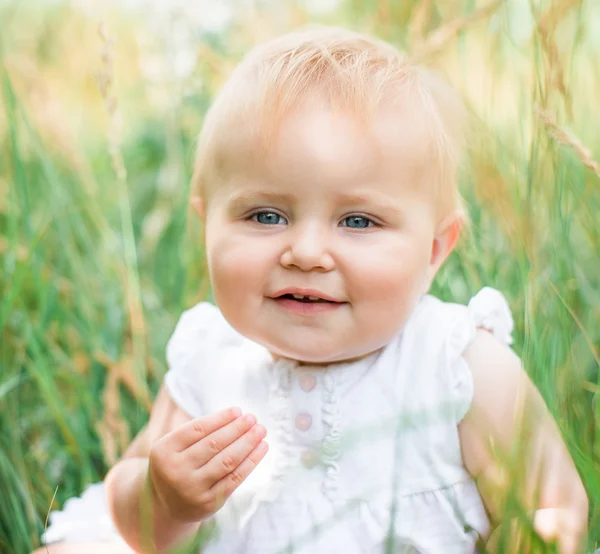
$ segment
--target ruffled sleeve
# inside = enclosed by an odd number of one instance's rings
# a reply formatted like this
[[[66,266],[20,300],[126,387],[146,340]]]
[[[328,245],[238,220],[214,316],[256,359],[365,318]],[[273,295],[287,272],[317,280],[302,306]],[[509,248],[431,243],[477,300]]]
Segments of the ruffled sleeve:
[[[498,291],[489,287],[485,287],[476,296],[472,298],[468,305],[469,316],[474,323],[476,327],[484,329],[492,333],[495,338],[506,345],[511,345],[513,340],[511,335],[514,329],[514,324],[510,309],[504,296]]]
[[[164,381],[168,391],[175,403],[192,417],[198,417],[206,413],[202,395],[204,376],[215,364],[215,355],[220,343],[224,342],[224,335],[227,331],[227,324],[217,308],[209,303],[203,302],[184,312],[181,316],[171,337],[168,342],[166,354],[168,369]]]
[[[460,423],[470,407],[473,395],[473,384],[471,372],[463,356],[464,351],[475,338],[478,327],[487,330],[499,341],[508,346],[512,344],[512,334],[514,327],[513,319],[506,299],[499,291],[489,287],[485,287],[473,297],[467,306],[456,319],[450,334],[448,351],[449,361],[453,381],[452,388],[454,403],[456,407],[456,420]]]

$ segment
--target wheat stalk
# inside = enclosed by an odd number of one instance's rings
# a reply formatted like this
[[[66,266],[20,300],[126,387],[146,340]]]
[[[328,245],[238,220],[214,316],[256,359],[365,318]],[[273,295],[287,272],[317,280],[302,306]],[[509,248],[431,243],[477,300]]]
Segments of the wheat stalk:
[[[118,179],[121,184],[127,183],[127,174],[120,148],[121,139],[122,123],[119,110],[117,97],[113,94],[112,87],[114,80],[114,41],[109,37],[104,24],[101,23],[98,28],[98,32],[102,41],[102,46],[101,57],[103,66],[97,77],[98,86],[108,113],[110,125],[109,132],[109,151],[113,168]]]
[[[409,44],[421,44],[424,36],[426,27],[430,19],[433,8],[433,0],[421,0],[413,10],[412,16],[408,26]]]
[[[121,222],[123,236],[125,240],[126,276],[128,287],[127,301],[128,299],[131,329],[133,334],[140,337],[144,337],[146,331],[141,302],[141,296],[139,278],[137,271],[138,266],[129,195],[127,185],[127,172],[121,150],[122,121],[116,96],[113,92],[114,74],[114,42],[108,35],[105,26],[101,23],[98,30],[102,43],[102,49],[101,56],[103,67],[98,76],[98,84],[109,118],[108,147],[112,166],[117,178],[120,196]]]
[[[562,2],[555,3],[537,19],[536,26],[542,50],[546,61],[547,73],[547,89],[550,90],[551,85],[555,87],[561,94],[564,100],[569,118],[572,118],[572,101],[570,93],[565,83],[565,71],[554,36],[556,29],[560,23],[566,16],[570,10],[576,6],[581,6],[582,0],[566,0]],[[534,5],[530,1],[532,10],[534,12]]]
[[[565,0],[561,3],[553,3],[548,9],[538,20],[538,28],[543,29],[548,29],[557,27],[560,22],[566,15],[569,10],[576,5],[581,5],[582,0]]]
[[[537,105],[533,108],[537,116],[544,124],[550,136],[555,140],[573,150],[584,166],[588,168],[594,172],[599,179],[600,177],[600,164],[594,159],[590,149],[585,146],[579,138],[566,129],[559,126],[551,114]]]
[[[468,15],[455,18],[432,32],[426,39],[423,44],[419,46],[415,53],[409,56],[410,61],[414,63],[418,63],[424,58],[440,51],[462,31],[470,27],[494,13],[507,0],[493,0],[482,8]]]

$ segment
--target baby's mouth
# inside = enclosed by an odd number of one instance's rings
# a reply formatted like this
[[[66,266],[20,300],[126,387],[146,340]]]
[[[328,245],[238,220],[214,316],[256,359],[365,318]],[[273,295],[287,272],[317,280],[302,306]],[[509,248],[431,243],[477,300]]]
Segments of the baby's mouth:
[[[339,302],[333,297],[315,290],[282,290],[272,296],[272,299],[278,307],[294,315],[304,317],[311,317],[336,311],[347,302]]]
[[[279,296],[274,299],[278,300],[283,299],[293,300],[298,302],[307,303],[339,303],[332,301],[328,300],[315,296],[310,295],[292,294],[290,293]]]

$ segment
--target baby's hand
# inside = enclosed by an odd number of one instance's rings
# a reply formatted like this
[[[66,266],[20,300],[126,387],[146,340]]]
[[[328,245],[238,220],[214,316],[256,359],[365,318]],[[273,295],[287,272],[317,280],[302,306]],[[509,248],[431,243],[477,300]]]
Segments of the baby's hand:
[[[547,546],[554,545],[554,551],[547,548],[542,551],[554,552],[561,554],[580,554],[583,548],[586,531],[586,522],[578,519],[577,515],[566,509],[554,508],[536,510],[533,521],[533,526],[538,536],[545,542]],[[532,543],[533,539],[529,525],[525,526],[521,520],[513,519],[505,522],[494,530],[488,540],[485,552],[492,554],[503,552],[526,554],[541,551],[539,548],[533,549]]]
[[[578,519],[576,515],[569,511],[564,509],[554,508],[536,510],[534,521],[534,526],[536,531],[544,541],[557,543],[560,554],[578,554],[581,550],[586,528],[586,522]]]
[[[266,454],[268,448],[263,439],[267,432],[262,425],[256,424],[256,419],[251,413],[243,416],[237,407],[217,413],[192,420],[164,436],[154,444],[150,451],[148,476],[155,502],[162,513],[179,522],[198,522],[212,515],[223,506],[226,500],[254,469]]]

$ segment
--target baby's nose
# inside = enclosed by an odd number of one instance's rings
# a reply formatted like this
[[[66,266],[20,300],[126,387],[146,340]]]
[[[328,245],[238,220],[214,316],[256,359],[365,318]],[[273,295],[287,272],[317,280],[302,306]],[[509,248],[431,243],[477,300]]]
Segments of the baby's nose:
[[[335,266],[334,259],[330,250],[330,243],[327,230],[322,228],[317,223],[301,225],[290,236],[290,241],[281,257],[281,264],[285,267],[295,267],[303,271],[331,271]]]

